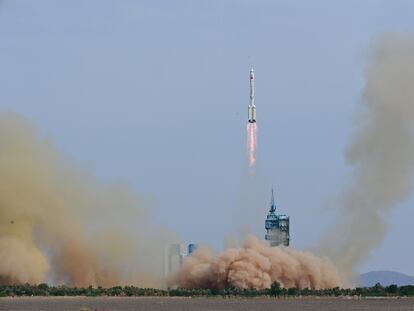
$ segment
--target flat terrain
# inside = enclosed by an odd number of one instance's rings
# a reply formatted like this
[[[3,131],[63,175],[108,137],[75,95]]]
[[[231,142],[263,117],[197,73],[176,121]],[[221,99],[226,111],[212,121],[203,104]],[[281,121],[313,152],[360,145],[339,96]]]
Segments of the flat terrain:
[[[264,310],[290,311],[303,310],[310,310],[321,311],[328,310],[343,311],[341,310],[366,311],[403,311],[414,310],[414,299],[370,299],[322,298],[318,299],[314,298],[292,299],[272,299],[254,298],[250,299],[234,298],[230,299],[220,298],[171,298],[133,297],[129,298],[113,297],[99,297],[95,298],[81,297],[55,297],[51,298],[45,297],[21,297],[17,298],[0,298],[0,310],[17,311],[41,311],[62,310],[69,311],[90,310],[109,311],[113,310],[130,311],[134,310],[175,311],[195,310],[199,311],[210,310],[218,311],[239,310],[245,311],[255,310],[259,311]]]

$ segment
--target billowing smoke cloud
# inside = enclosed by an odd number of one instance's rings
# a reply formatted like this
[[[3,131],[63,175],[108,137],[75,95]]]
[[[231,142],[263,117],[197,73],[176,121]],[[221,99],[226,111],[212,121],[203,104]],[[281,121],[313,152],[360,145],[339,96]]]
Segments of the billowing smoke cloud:
[[[410,195],[413,189],[414,171],[414,37],[403,37],[389,36],[381,40],[375,48],[372,60],[367,68],[366,81],[362,99],[362,109],[358,120],[359,124],[346,157],[348,163],[353,169],[353,174],[348,186],[341,195],[339,220],[322,244],[322,249],[325,254],[332,258],[343,274],[348,277],[352,275],[355,268],[369,256],[372,250],[380,246],[384,239],[387,229],[387,225],[384,219],[389,211]]]
[[[270,247],[264,242],[260,242],[254,236],[249,236],[246,240],[244,247],[228,249],[218,256],[214,256],[208,248],[201,248],[192,255],[186,259],[182,267],[172,279],[171,284],[189,288],[224,288],[231,286],[242,288],[269,288],[274,281],[278,281],[283,287],[316,288],[330,288],[343,285],[335,268],[328,258],[317,257],[310,253],[298,251],[291,248],[281,247]]]
[[[34,127],[28,120],[14,113],[0,113],[0,283],[36,283],[49,281],[80,286],[95,285],[134,284],[142,286],[162,286],[162,263],[164,246],[173,238],[170,232],[163,231],[159,226],[154,226],[151,220],[151,211],[145,205],[141,198],[136,196],[124,184],[108,185],[100,183],[90,174],[79,169],[57,151],[49,139],[40,139]]]

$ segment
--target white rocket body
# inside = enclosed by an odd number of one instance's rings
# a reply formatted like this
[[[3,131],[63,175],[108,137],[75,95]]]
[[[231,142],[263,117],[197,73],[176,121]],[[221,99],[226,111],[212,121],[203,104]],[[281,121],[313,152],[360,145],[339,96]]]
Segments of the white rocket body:
[[[248,107],[248,122],[251,123],[255,123],[256,121],[256,109],[254,95],[255,89],[254,91],[255,84],[254,86],[255,80],[255,76],[253,66],[252,66],[250,70],[250,99]]]

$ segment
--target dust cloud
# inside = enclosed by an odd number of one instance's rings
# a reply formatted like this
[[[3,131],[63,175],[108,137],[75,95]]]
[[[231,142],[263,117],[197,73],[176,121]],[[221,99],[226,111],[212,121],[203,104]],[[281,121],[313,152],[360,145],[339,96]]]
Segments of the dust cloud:
[[[174,240],[174,234],[153,224],[150,210],[141,198],[132,193],[128,187],[121,183],[106,185],[100,182],[89,172],[79,168],[59,152],[50,139],[41,138],[30,121],[16,113],[2,112],[0,118],[0,284],[45,282],[78,286],[98,285],[105,286],[124,284],[159,287],[163,286],[162,266],[164,245]]]
[[[215,257],[208,248],[201,248],[185,260],[182,267],[171,279],[170,285],[191,288],[214,288],[221,289],[231,286],[242,288],[255,288],[260,289],[269,288],[273,282],[278,281],[282,287],[315,288],[315,289],[332,288],[338,286],[342,286],[342,282],[334,266],[328,258],[316,256],[310,253],[299,251],[286,247],[270,247],[265,242],[257,240],[254,236],[249,236],[246,240],[244,246],[239,248],[230,248]]]
[[[372,251],[383,243],[387,230],[386,218],[391,210],[395,208],[412,193],[414,177],[414,37],[389,35],[380,40],[376,45],[366,71],[366,80],[357,121],[357,129],[346,155],[347,162],[353,169],[349,183],[340,196],[338,221],[330,232],[326,234],[321,246],[321,251],[332,259],[344,277],[351,278],[355,275],[355,269],[368,258]]]

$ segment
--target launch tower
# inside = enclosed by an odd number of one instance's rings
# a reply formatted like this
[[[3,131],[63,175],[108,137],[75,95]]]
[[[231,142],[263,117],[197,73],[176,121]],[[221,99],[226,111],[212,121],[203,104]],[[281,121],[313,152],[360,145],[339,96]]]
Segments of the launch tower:
[[[276,205],[274,199],[274,192],[272,188],[270,209],[268,213],[267,217],[265,221],[265,226],[266,232],[265,239],[269,242],[270,246],[278,246],[280,245],[289,246],[290,239],[289,230],[289,216],[280,214],[276,214]]]

